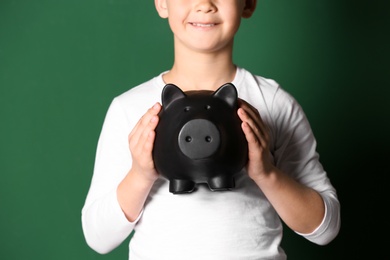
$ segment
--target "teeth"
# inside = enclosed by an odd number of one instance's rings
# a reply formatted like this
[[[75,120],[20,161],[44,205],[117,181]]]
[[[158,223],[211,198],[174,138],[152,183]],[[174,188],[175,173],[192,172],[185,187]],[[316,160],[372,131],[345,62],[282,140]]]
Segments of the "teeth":
[[[214,24],[209,24],[195,23],[191,23],[195,26],[202,27],[212,27],[216,25]]]

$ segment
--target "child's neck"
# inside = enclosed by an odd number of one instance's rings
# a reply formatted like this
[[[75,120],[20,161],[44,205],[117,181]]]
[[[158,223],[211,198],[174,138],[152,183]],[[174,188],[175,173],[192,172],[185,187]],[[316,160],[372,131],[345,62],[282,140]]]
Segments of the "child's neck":
[[[215,90],[225,83],[233,81],[236,71],[236,67],[232,61],[232,58],[229,51],[221,54],[199,53],[189,53],[181,54],[176,53],[174,65],[170,71],[163,76],[165,83],[174,83],[184,91],[193,90]]]

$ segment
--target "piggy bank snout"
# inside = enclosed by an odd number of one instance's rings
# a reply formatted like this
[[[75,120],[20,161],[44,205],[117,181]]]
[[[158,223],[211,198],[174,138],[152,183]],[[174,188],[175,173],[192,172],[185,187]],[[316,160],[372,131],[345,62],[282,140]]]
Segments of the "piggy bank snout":
[[[220,133],[217,127],[211,121],[204,119],[194,119],[187,122],[181,129],[178,136],[178,141],[179,147],[182,153],[191,159],[203,159],[212,156],[218,149],[220,145]]]

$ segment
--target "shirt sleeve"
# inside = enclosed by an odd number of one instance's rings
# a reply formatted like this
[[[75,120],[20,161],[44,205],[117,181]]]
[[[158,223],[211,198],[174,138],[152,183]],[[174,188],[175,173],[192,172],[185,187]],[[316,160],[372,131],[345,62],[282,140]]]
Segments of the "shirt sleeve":
[[[93,176],[86,200],[82,210],[82,227],[87,244],[93,249],[99,253],[108,253],[119,245],[129,236],[133,229],[139,218],[132,223],[127,220],[119,204],[116,191],[119,184],[123,179],[131,167],[131,155],[128,146],[128,137],[131,127],[128,119],[118,100],[114,99],[110,106],[106,115],[100,135],[97,148]]]
[[[326,213],[319,227],[309,234],[302,234],[298,233],[310,241],[320,245],[325,245],[334,239],[338,234],[340,227],[340,207],[336,192],[319,160],[319,156],[316,150],[317,144],[309,123],[301,107],[293,97],[283,90],[279,88],[275,95],[272,106],[273,130],[271,134],[274,138],[274,144],[273,155],[276,166],[284,172],[290,175],[299,182],[315,190],[322,196],[326,209]]]
[[[319,245],[325,245],[332,241],[337,235],[340,228],[340,216],[339,203],[337,199],[330,194],[327,196],[321,195],[324,201],[325,207],[325,215],[322,222],[312,233],[306,234],[301,233],[297,232],[296,233],[315,243]]]

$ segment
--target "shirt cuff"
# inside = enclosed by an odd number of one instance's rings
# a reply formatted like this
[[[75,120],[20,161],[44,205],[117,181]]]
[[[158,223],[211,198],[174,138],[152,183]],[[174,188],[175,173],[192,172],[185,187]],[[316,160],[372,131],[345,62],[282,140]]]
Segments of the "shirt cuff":
[[[313,232],[306,234],[295,232],[304,237],[308,240],[319,245],[325,245],[332,241],[338,233],[340,228],[340,222],[339,205],[337,199],[331,195],[325,196],[322,196],[324,202],[325,208],[325,212],[324,217],[321,223]]]

